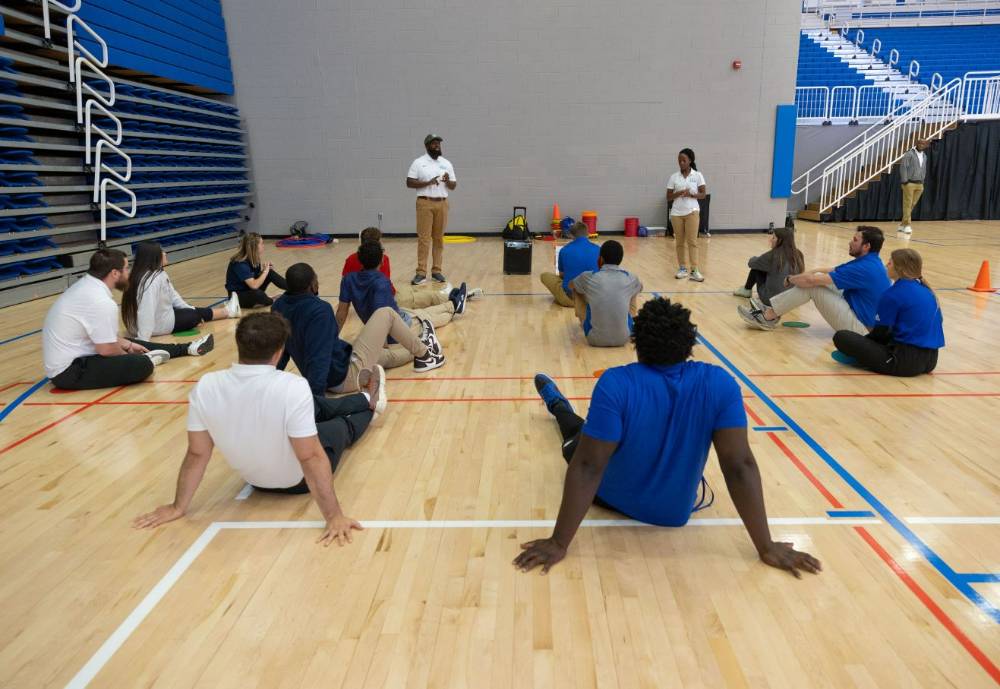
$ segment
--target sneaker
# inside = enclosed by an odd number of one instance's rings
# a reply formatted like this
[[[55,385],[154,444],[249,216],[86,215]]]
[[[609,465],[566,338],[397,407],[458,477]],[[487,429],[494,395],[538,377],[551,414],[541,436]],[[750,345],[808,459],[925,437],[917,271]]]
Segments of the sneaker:
[[[208,334],[191,342],[188,346],[188,355],[193,356],[201,356],[213,350],[214,348],[214,334]]]
[[[682,279],[687,278],[689,275],[687,268],[681,267],[675,274],[675,279]]]
[[[376,364],[371,370],[371,374],[366,389],[370,398],[369,403],[375,417],[377,417],[385,411],[387,404],[386,388],[385,383],[386,379],[385,372],[382,366]]]
[[[423,344],[427,346],[430,351],[434,354],[442,354],[443,351],[439,341],[436,336],[435,328],[430,320],[420,319],[421,327],[421,331],[418,337]]]
[[[749,301],[751,306],[751,311],[757,311],[764,312],[767,307],[763,302],[756,298],[750,297]]]
[[[704,282],[704,278],[705,279],[698,269],[694,268],[691,272],[689,278],[690,280],[698,282]]]
[[[237,292],[232,292],[229,299],[226,303],[225,308],[229,318],[238,318],[242,315]]]
[[[751,310],[739,305],[738,310],[739,315],[747,324],[756,329],[768,331],[774,330],[777,326],[780,319],[769,320],[765,318],[762,311],[756,310]]]
[[[170,354],[164,350],[151,350],[145,353],[145,354],[153,363],[155,367],[167,362],[170,358]]]
[[[414,277],[411,281],[411,285],[417,286],[426,283],[426,276],[418,273]]]
[[[908,235],[912,234],[912,227],[908,225],[903,227],[902,231],[903,233]]]
[[[551,378],[544,374],[539,373],[534,376],[534,383],[538,393],[545,403],[547,408],[550,412],[557,403],[562,402],[573,412],[573,408],[569,401],[561,392],[556,384]]]
[[[442,283],[447,283],[447,279],[442,273],[438,272],[434,272],[431,276],[433,280]]]
[[[751,298],[752,294],[751,290],[744,287],[741,287],[734,290],[731,295],[744,298]]]
[[[901,233],[905,231],[905,226],[901,224],[899,226],[898,224],[897,231],[899,233]]]
[[[424,372],[432,370],[442,366],[445,362],[445,358],[442,352],[434,353],[429,347],[427,354],[422,357],[414,357],[414,372]]]
[[[485,295],[484,289],[480,287],[476,287],[468,291],[467,296],[467,300],[474,300],[483,298]]]
[[[455,309],[454,311],[455,315],[460,315],[464,313],[467,299],[467,288],[466,283],[462,282],[460,287],[453,291],[453,296],[451,299],[454,305]]]
[[[439,290],[442,294],[450,297],[451,293],[454,291],[454,287],[449,281],[444,287]]]

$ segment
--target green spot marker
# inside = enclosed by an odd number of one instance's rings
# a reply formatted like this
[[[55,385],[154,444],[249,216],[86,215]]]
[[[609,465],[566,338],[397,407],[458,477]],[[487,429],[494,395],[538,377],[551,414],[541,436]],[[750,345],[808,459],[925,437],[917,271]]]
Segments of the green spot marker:
[[[840,363],[847,365],[857,365],[857,360],[843,353],[838,350],[833,350],[831,353],[831,358]]]
[[[181,337],[185,337],[196,336],[201,332],[196,328],[188,330],[175,332],[174,335]]]
[[[810,327],[809,323],[797,321],[786,321],[781,323],[784,327],[795,328],[806,328]]]

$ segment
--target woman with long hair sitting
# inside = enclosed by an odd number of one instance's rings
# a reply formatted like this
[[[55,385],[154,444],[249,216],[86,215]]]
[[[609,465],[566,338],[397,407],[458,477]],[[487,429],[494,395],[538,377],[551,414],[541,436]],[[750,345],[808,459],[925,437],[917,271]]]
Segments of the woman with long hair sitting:
[[[203,322],[218,319],[240,317],[240,307],[235,294],[222,306],[214,308],[190,306],[179,294],[164,269],[168,263],[167,256],[159,243],[152,241],[140,242],[136,247],[128,286],[123,294],[122,303],[122,316],[125,327],[130,336],[147,341],[152,336],[169,334],[189,330]]]
[[[226,275],[226,293],[236,293],[240,307],[251,308],[258,306],[272,306],[273,300],[264,292],[271,283],[283,290],[287,289],[285,278],[274,268],[270,261],[264,261],[262,257],[264,245],[262,237],[256,233],[247,233],[241,237],[238,251],[231,256]]]
[[[932,372],[937,364],[938,350],[944,346],[943,317],[937,297],[922,275],[922,257],[914,249],[898,249],[893,251],[886,266],[889,277],[895,282],[880,298],[876,313],[876,325],[866,337],[844,329],[834,334],[833,342],[840,352],[857,360],[858,365],[880,374],[909,377]]]
[[[756,285],[759,301],[770,307],[770,298],[790,287],[785,285],[785,277],[803,272],[805,267],[803,254],[795,245],[794,228],[781,227],[774,229],[770,237],[770,249],[763,254],[750,258],[748,264],[750,270],[744,286],[733,291],[734,296],[751,298],[753,289]]]

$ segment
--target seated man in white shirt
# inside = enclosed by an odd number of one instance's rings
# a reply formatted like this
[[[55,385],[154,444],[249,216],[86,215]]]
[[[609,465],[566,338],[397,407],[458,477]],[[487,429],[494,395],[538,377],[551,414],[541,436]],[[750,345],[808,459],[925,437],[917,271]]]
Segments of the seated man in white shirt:
[[[314,398],[306,378],[275,369],[291,331],[288,323],[280,314],[260,312],[242,318],[235,332],[240,361],[226,370],[205,374],[189,394],[188,447],[179,474],[174,502],[134,519],[135,528],[151,528],[177,519],[186,514],[216,445],[231,467],[249,484],[260,490],[282,493],[311,493],[327,524],[318,542],[328,545],[334,541],[341,545],[351,542],[351,529],[362,529],[358,522],[344,515],[333,487],[333,475],[343,450],[359,438],[375,414],[385,409],[384,373],[379,366],[369,373],[367,391],[336,399]]]
[[[214,348],[214,340],[211,333],[187,344],[154,343],[118,336],[119,317],[118,306],[112,296],[112,288],[122,291],[128,286],[129,268],[126,254],[115,249],[100,249],[91,256],[88,272],[59,296],[46,315],[43,327],[43,359],[46,374],[56,388],[75,390],[115,387],[140,382],[149,377],[155,366],[174,357],[203,355]]]

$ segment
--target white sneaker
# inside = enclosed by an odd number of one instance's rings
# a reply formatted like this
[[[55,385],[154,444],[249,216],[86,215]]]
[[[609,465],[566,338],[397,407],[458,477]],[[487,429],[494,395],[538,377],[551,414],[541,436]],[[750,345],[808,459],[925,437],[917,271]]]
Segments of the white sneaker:
[[[145,353],[145,354],[153,363],[155,367],[167,362],[170,358],[170,354],[164,350],[151,350]]]
[[[694,269],[690,274],[689,279],[693,281],[699,282],[703,282],[704,278],[698,269]]]
[[[675,274],[675,279],[682,279],[687,278],[689,275],[687,268],[681,267]]]
[[[374,399],[375,403],[372,409],[374,418],[378,418],[385,411],[387,406],[386,385],[386,378],[384,368],[379,365],[375,365],[372,370],[368,386],[368,390],[370,397]]]
[[[908,225],[903,227],[903,233],[908,235],[912,234],[912,227]]]
[[[752,293],[750,289],[746,289],[745,287],[739,287],[732,292],[733,296],[748,298],[748,299],[752,297]]]
[[[238,318],[242,315],[237,292],[232,292],[229,299],[226,303],[225,308],[229,318]]]
[[[467,295],[467,299],[471,300],[483,298],[485,295],[484,289],[480,287],[476,287],[468,291]]]
[[[450,295],[451,292],[453,288],[452,284],[449,282],[447,282],[444,287],[439,291],[446,296]]]
[[[897,233],[901,233],[905,232],[905,226],[901,224],[897,226]]]
[[[191,356],[200,356],[206,354],[214,349],[214,334],[208,334],[191,342],[188,347],[188,354]]]

